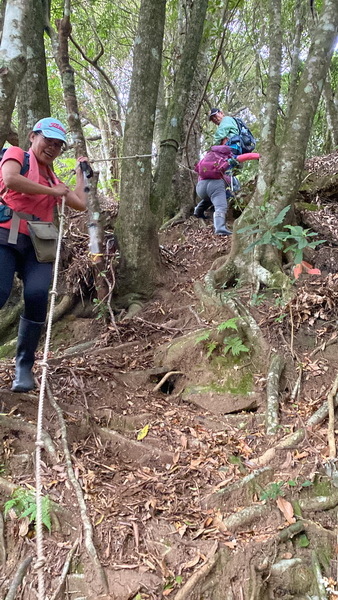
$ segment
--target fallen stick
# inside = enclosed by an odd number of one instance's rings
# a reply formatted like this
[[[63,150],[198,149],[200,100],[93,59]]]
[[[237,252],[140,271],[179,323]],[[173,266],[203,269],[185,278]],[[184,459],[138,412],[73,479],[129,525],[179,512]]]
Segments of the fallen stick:
[[[18,587],[20,586],[29,566],[33,560],[33,556],[28,556],[21,562],[17,570],[4,600],[15,600]]]
[[[68,477],[77,497],[84,533],[85,546],[93,565],[99,576],[104,593],[109,594],[109,588],[106,576],[98,556],[97,551],[93,542],[93,536],[94,536],[92,524],[89,517],[88,517],[86,505],[81,487],[75,476],[73,468],[71,456],[68,445],[66,424],[64,420],[62,411],[55,399],[51,391],[50,387],[47,382],[46,387],[47,395],[50,403],[56,412],[58,417],[61,434],[61,439],[67,470]]]
[[[197,570],[193,574],[178,592],[175,596],[174,600],[189,600],[192,592],[200,580],[206,577],[215,565],[219,557],[216,553],[218,548],[218,542],[216,541],[207,555],[205,563]]]
[[[273,354],[270,363],[267,378],[267,397],[266,420],[266,435],[275,435],[278,430],[279,420],[278,416],[279,408],[279,383],[281,375],[285,365],[285,359],[278,354]]]

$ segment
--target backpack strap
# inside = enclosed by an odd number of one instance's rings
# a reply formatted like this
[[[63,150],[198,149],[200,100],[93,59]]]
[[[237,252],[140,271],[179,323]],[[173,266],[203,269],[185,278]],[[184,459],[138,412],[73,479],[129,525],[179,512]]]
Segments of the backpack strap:
[[[33,221],[41,220],[38,217],[32,214],[23,212],[15,211],[12,209],[11,226],[9,232],[8,243],[13,244],[17,244],[18,233],[19,231],[20,220]],[[0,198],[1,203],[8,206],[4,199]]]

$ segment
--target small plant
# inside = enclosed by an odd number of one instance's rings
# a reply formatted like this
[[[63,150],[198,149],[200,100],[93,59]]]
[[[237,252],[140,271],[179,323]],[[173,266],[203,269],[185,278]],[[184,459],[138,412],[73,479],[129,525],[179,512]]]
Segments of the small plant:
[[[243,352],[249,352],[249,348],[244,344],[239,336],[234,336],[236,337],[230,337],[225,339],[224,344],[224,348],[223,353],[226,354],[230,351],[231,353],[234,357],[238,356]]]
[[[224,338],[222,352],[225,356],[229,351],[235,357],[239,356],[240,353],[245,352],[249,352],[249,348],[245,345],[239,336],[229,336]],[[216,349],[221,347],[220,342],[210,339],[213,332],[211,330],[202,332],[196,339],[195,343],[206,342],[207,354],[208,359]],[[220,333],[228,329],[238,331],[237,322],[240,318],[235,317],[221,323],[217,326],[216,331]]]
[[[94,311],[98,312],[97,313],[96,320],[105,319],[107,318],[109,314],[109,310],[107,304],[97,298],[94,298],[93,301],[94,307]]]
[[[5,517],[12,508],[19,519],[28,518],[30,524],[36,521],[37,508],[35,496],[35,493],[29,490],[16,489],[12,494],[11,499],[6,502],[4,506],[4,515]],[[49,496],[44,496],[42,499],[42,521],[46,528],[51,532],[50,502]]]
[[[276,500],[276,499],[284,494],[282,490],[284,484],[283,480],[278,482],[274,482],[270,484],[264,489],[260,495],[260,500]]]
[[[237,232],[250,236],[257,235],[256,239],[243,251],[247,254],[254,246],[268,245],[272,245],[286,252],[291,252],[293,255],[294,264],[300,264],[303,259],[303,253],[305,248],[315,248],[320,244],[324,243],[326,240],[320,240],[310,241],[318,234],[300,226],[288,225],[283,226],[282,230],[278,230],[277,227],[282,224],[286,215],[290,208],[290,204],[282,210],[276,217],[268,222],[262,220],[259,226],[255,224],[243,227]],[[284,247],[286,243],[290,244],[286,247]]]

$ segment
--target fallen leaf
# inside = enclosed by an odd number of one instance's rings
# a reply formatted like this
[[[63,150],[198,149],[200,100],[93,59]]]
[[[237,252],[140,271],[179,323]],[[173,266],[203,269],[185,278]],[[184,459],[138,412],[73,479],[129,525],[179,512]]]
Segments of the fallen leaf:
[[[291,503],[282,497],[278,497],[276,502],[278,507],[285,517],[288,523],[291,524],[295,522],[294,514],[294,510]]]
[[[145,438],[148,434],[150,425],[148,424],[147,424],[138,432],[137,436],[137,440],[139,441]]]
[[[199,552],[190,560],[183,565],[182,569],[186,569],[191,568],[197,565],[200,560],[201,556]]]

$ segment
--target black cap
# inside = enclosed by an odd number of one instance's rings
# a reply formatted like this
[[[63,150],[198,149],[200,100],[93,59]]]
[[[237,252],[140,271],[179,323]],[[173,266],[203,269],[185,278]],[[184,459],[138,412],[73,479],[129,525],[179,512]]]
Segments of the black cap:
[[[212,108],[209,114],[209,122],[213,116],[217,114],[220,110],[219,108]]]

